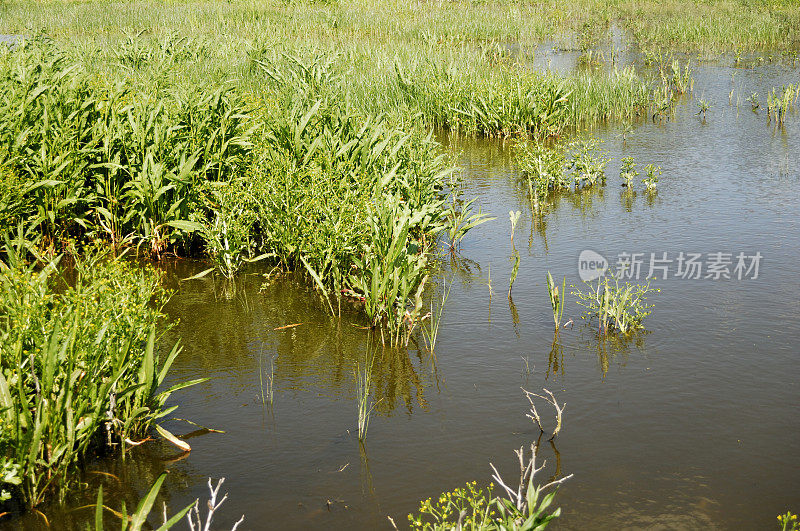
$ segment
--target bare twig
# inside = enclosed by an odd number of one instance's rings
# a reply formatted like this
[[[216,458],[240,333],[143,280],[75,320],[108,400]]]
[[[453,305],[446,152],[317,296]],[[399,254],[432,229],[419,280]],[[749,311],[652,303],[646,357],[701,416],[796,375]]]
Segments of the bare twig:
[[[560,432],[562,425],[562,415],[565,408],[566,404],[559,405],[552,392],[545,388],[542,390],[548,395],[546,396],[530,392],[524,389],[522,389],[528,399],[531,406],[531,410],[529,414],[525,415],[533,420],[535,424],[539,427],[541,431],[544,431],[540,418],[533,402],[532,397],[537,397],[542,399],[551,404],[556,409],[556,426],[549,439],[552,441]]]
[[[218,510],[227,499],[227,493],[217,502],[218,493],[226,478],[220,478],[216,486],[212,486],[210,477],[208,483],[210,494],[210,498],[206,503],[208,510],[204,525],[201,520],[199,504],[199,500],[195,502],[194,506],[187,515],[190,531],[210,531],[214,513]],[[244,515],[232,526],[232,531],[235,531],[244,519]]]

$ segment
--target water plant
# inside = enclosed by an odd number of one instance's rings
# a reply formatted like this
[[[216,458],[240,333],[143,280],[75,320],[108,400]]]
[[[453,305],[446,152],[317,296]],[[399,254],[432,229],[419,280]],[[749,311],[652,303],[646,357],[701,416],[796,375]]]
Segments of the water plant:
[[[56,287],[59,280],[56,261],[40,268],[26,262],[24,250],[7,246],[0,272],[0,413],[2,417],[3,468],[13,491],[28,508],[38,506],[50,492],[62,497],[74,484],[74,468],[89,452],[101,449],[123,451],[148,434],[153,426],[172,443],[174,436],[156,423],[177,406],[165,407],[165,402],[176,390],[206,380],[200,379],[161,389],[167,373],[181,350],[178,344],[162,352],[158,347],[157,325],[163,318],[160,308],[168,294],[159,286],[159,278],[152,270],[136,268],[100,253],[75,261],[76,280],[65,289]]]
[[[768,121],[770,121],[774,118],[777,124],[782,125],[785,121],[785,116],[787,112],[796,102],[800,94],[800,86],[790,84],[781,88],[780,92],[776,93],[775,87],[767,94]]]
[[[798,524],[798,516],[790,511],[788,511],[784,514],[780,514],[777,518],[782,531],[796,531],[800,528],[800,524]]]
[[[441,297],[438,301],[434,300],[431,304],[429,313],[428,326],[422,326],[424,342],[425,341],[430,352],[434,352],[444,311],[452,286],[453,280],[448,284],[445,278],[442,285]]]
[[[751,105],[751,109],[755,112],[760,106],[760,98],[758,93],[757,92],[753,92],[747,99],[747,100]]]
[[[512,263],[512,269],[509,281],[508,299],[511,300],[511,296],[513,285],[516,279],[519,270],[520,260],[520,253],[515,248],[510,259]]]
[[[359,362],[356,368],[356,381],[357,425],[357,431],[358,441],[363,442],[366,438],[371,414],[377,403],[372,401],[370,397],[372,392],[373,378],[373,366],[375,362],[374,352],[370,353],[369,349],[363,365]]]
[[[569,167],[574,171],[573,178],[576,188],[584,188],[593,186],[596,184],[605,184],[606,179],[605,172],[605,166],[611,161],[600,148],[601,141],[594,138],[588,138],[576,142],[572,144],[573,150],[572,159]]]
[[[546,146],[543,142],[534,142],[520,141],[515,146],[515,158],[527,185],[529,198],[532,210],[537,213],[542,211],[542,207],[550,192],[568,188],[570,183],[564,176],[566,164],[566,157],[564,147],[558,144],[551,147]]]
[[[511,234],[511,241],[512,247],[514,244],[514,236],[517,224],[521,215],[521,211],[517,210],[518,211],[509,211],[509,216],[511,227],[510,236]]]
[[[272,406],[274,403],[274,356],[269,356],[269,367],[262,367],[263,359],[263,353],[259,357],[259,380],[262,404]]]
[[[643,322],[652,312],[653,305],[646,302],[648,295],[659,292],[659,288],[652,288],[649,281],[645,284],[632,283],[628,282],[621,284],[617,276],[607,273],[596,280],[583,282],[586,287],[585,291],[575,287],[571,293],[579,298],[578,304],[584,307],[582,318],[590,321],[597,317],[598,323],[598,332],[602,334],[614,333],[629,334],[634,331],[644,328]]]
[[[649,164],[645,167],[646,173],[646,177],[642,178],[642,183],[645,184],[647,191],[655,191],[659,178],[662,173],[661,167],[653,164]]]
[[[706,99],[702,98],[698,102],[698,110],[697,115],[701,115],[704,122],[706,118],[706,113],[711,107],[711,105]]]
[[[553,277],[548,270],[547,277],[547,286],[549,298],[553,315],[554,322],[556,330],[560,329],[564,306],[564,300],[563,298],[566,293],[566,277],[562,280],[562,285],[560,289],[554,282]]]
[[[622,186],[630,188],[632,187],[633,180],[640,174],[635,170],[636,164],[634,161],[633,157],[624,157],[621,161],[622,163],[620,171],[620,176],[622,180]]]
[[[497,484],[499,495],[494,495],[495,483],[491,483],[486,489],[478,487],[476,482],[468,482],[465,487],[442,493],[435,501],[430,498],[421,502],[417,514],[409,514],[408,519],[412,529],[443,531],[457,529],[471,529],[477,531],[522,530],[531,531],[544,529],[561,514],[560,508],[550,510],[559,486],[573,475],[557,478],[560,466],[551,481],[544,485],[535,484],[535,476],[544,469],[546,462],[537,467],[539,445],[537,441],[530,445],[530,454],[526,454],[523,446],[515,451],[519,465],[518,487],[514,488],[505,481],[494,465],[490,463],[493,481]],[[534,412],[533,397],[541,396],[525,391]],[[558,431],[561,426],[562,405],[558,411]],[[535,423],[540,421],[539,416],[529,416]],[[548,392],[548,401],[556,399]],[[389,519],[395,529],[394,520]],[[555,489],[546,494],[548,489]]]
[[[486,214],[479,208],[478,213],[474,212],[473,205],[477,198],[459,204],[458,195],[452,194],[445,216],[446,220],[447,241],[450,251],[454,253],[459,250],[463,239],[470,230],[486,222],[496,219]]]

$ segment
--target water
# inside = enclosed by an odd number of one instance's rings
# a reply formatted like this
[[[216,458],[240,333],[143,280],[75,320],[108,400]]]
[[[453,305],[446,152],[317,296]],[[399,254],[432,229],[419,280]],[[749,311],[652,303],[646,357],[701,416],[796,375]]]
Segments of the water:
[[[696,67],[694,94],[714,104],[703,123],[693,101],[679,107],[673,121],[638,124],[624,143],[617,129],[597,131],[612,159],[606,188],[558,201],[543,223],[533,226],[523,187],[516,183],[510,147],[499,142],[441,138],[459,158],[468,197],[477,196],[482,207],[498,217],[467,235],[460,259],[444,263],[436,282],[453,282],[434,356],[413,346],[408,352],[379,352],[375,396],[379,399],[364,447],[357,442],[354,366],[368,352],[368,337],[357,314],[346,312],[340,321],[327,316],[313,291],[288,277],[270,282],[255,272],[240,280],[235,290],[209,278],[178,283],[204,266],[185,262],[166,266],[168,278],[178,290],[166,310],[178,323],[168,337],[181,339],[185,349],[171,373],[172,382],[207,376],[210,381],[176,394],[177,416],[227,432],[190,437],[192,452],[186,456],[164,443],[145,444],[125,460],[99,460],[87,469],[88,494],[70,507],[92,502],[97,485],[103,484],[108,505],[133,504],[162,469],[170,472],[160,497],[173,511],[207,495],[207,477],[227,477],[222,489],[229,497],[215,519],[217,529],[228,528],[244,513],[243,529],[312,529],[389,528],[388,514],[401,526],[420,500],[475,480],[488,483],[491,461],[513,482],[515,470],[514,450],[535,440],[539,433],[525,416],[527,403],[520,389],[551,389],[566,406],[563,429],[553,446],[542,440],[540,455],[548,464],[540,479],[573,473],[556,498],[564,513],[553,528],[775,528],[777,513],[800,509],[800,389],[797,378],[800,301],[800,116],[790,114],[783,129],[767,124],[765,113],[752,113],[745,97],[799,79],[797,70],[771,64],[750,71],[709,64]],[[628,342],[603,341],[579,319],[580,311],[571,296],[564,316],[577,324],[559,333],[556,345],[544,279],[547,271],[578,284],[578,254],[588,248],[613,261],[619,252],[676,255],[680,252],[762,254],[757,280],[660,280],[647,332]],[[663,168],[657,194],[625,195],[618,182],[619,158],[633,155],[641,172],[648,162]],[[510,304],[506,296],[511,263],[508,210],[523,211],[514,241],[522,261]],[[52,527],[72,527],[93,517],[91,509],[47,510]],[[271,357],[275,364],[274,406],[265,406],[260,395]],[[197,429],[177,420],[164,424],[178,434]],[[42,527],[34,515],[13,525]],[[551,424],[550,410],[541,404],[539,412]]]

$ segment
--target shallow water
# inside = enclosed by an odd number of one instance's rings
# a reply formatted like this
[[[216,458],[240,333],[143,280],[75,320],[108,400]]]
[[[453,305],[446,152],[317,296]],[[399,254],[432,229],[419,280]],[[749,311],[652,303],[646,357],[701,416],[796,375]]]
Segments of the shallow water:
[[[781,130],[768,123],[764,112],[752,113],[745,97],[799,79],[798,71],[771,65],[752,70],[706,65],[695,68],[695,94],[714,104],[703,122],[693,100],[679,107],[673,121],[638,124],[624,142],[617,129],[597,131],[612,159],[606,188],[557,201],[543,222],[534,225],[507,146],[499,142],[441,138],[459,159],[468,197],[477,196],[483,209],[498,217],[468,234],[459,260],[444,263],[436,281],[452,283],[434,358],[423,350],[375,352],[356,314],[346,312],[340,321],[328,317],[312,291],[286,277],[267,284],[260,274],[246,275],[234,288],[206,279],[178,283],[204,266],[186,262],[164,268],[178,290],[167,310],[178,322],[168,338],[180,338],[185,348],[171,375],[173,382],[208,376],[210,381],[176,394],[177,416],[227,432],[194,436],[187,456],[160,442],[142,446],[127,461],[100,460],[88,468],[89,494],[69,506],[90,503],[101,482],[112,507],[124,499],[131,505],[161,470],[170,470],[161,498],[174,510],[207,495],[206,479],[224,477],[229,498],[216,517],[217,528],[228,528],[244,513],[243,528],[308,529],[389,528],[388,514],[401,526],[419,501],[472,480],[488,483],[491,462],[512,479],[515,469],[513,450],[536,439],[520,386],[535,391],[547,386],[566,405],[563,431],[552,446],[543,441],[539,455],[549,463],[541,478],[573,473],[556,498],[564,513],[553,528],[775,528],[777,513],[800,509],[800,389],[798,382],[800,327],[800,117],[794,112]],[[546,272],[578,284],[578,254],[588,248],[613,261],[620,252],[644,253],[646,270],[651,252],[674,258],[681,252],[762,254],[757,280],[658,279],[654,313],[646,322],[649,332],[623,343],[600,339],[580,318],[572,296],[564,313],[576,326],[561,331],[555,343],[545,281]],[[378,356],[375,397],[379,400],[364,447],[355,438],[354,367],[369,352]],[[626,156],[664,168],[657,194],[625,193],[618,183],[619,159]],[[522,259],[511,305],[506,297],[511,252],[508,210],[523,211],[514,241]],[[94,518],[90,508],[69,512],[46,510],[55,529]],[[274,357],[274,406],[262,403],[263,376]],[[165,424],[181,435],[196,428],[177,420]],[[14,526],[41,527],[41,519],[15,520]]]

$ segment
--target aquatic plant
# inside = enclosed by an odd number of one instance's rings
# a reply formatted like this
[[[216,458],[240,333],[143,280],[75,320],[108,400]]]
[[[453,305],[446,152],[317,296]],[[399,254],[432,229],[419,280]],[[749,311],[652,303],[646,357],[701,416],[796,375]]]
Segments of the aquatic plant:
[[[152,270],[135,268],[119,260],[96,254],[75,261],[76,280],[65,289],[57,288],[56,262],[51,262],[42,269],[26,264],[23,251],[6,245],[5,260],[0,267],[0,414],[2,420],[2,469],[11,473],[9,483],[17,485],[10,491],[29,507],[38,506],[49,492],[62,497],[74,483],[74,470],[79,461],[91,451],[126,449],[155,428],[172,443],[174,436],[155,423],[177,407],[165,407],[165,402],[175,391],[205,380],[200,379],[160,389],[170,367],[181,350],[178,344],[159,354],[157,325],[164,317],[160,309],[167,295],[159,285],[159,277]]]
[[[446,278],[443,282],[440,300],[432,302],[430,308],[428,321],[428,325],[422,327],[423,337],[430,352],[434,352],[443,314],[452,286],[453,280],[448,284]]]
[[[570,167],[573,171],[573,178],[576,188],[584,188],[593,186],[596,184],[605,184],[606,179],[605,172],[605,166],[611,161],[600,148],[601,141],[594,138],[589,138],[577,141],[571,145],[573,152]]]
[[[652,191],[656,189],[657,183],[659,182],[659,178],[662,173],[660,166],[652,164],[648,164],[645,168],[646,172],[646,177],[642,178],[642,183],[645,184],[648,191]]]
[[[755,112],[760,106],[760,98],[758,93],[757,92],[753,92],[747,99],[748,102],[750,102],[752,110]]]
[[[586,292],[573,286],[572,294],[578,297],[578,304],[584,307],[582,318],[587,320],[598,319],[598,332],[604,334],[615,332],[626,334],[639,329],[643,329],[643,322],[652,312],[654,305],[646,303],[648,294],[660,292],[658,288],[651,288],[649,280],[646,284],[639,284],[627,282],[621,285],[618,277],[607,274],[593,281],[585,281]]]
[[[455,529],[471,529],[476,531],[519,530],[531,531],[544,529],[551,521],[560,516],[560,508],[551,511],[550,507],[557,493],[557,489],[545,495],[546,490],[555,488],[571,478],[572,474],[551,481],[544,485],[534,485],[535,476],[544,469],[545,463],[537,467],[539,446],[538,441],[531,444],[529,458],[522,447],[515,451],[519,464],[518,486],[514,489],[506,483],[494,465],[489,463],[493,473],[492,478],[499,488],[500,495],[493,495],[495,484],[491,483],[485,490],[478,487],[476,482],[468,482],[464,488],[457,488],[450,492],[442,493],[435,502],[430,498],[421,502],[417,514],[409,514],[408,519],[412,529],[443,531]],[[541,396],[526,392],[534,413],[533,396]],[[558,430],[561,425],[560,413],[563,409],[562,405],[558,411]],[[540,419],[529,414],[529,418],[536,422]],[[395,529],[394,520],[389,519]],[[550,392],[549,397],[556,401]]]
[[[509,280],[509,284],[508,297],[511,301],[511,292],[519,270],[520,260],[520,253],[515,248],[510,259],[512,263],[512,269],[511,274]]]
[[[495,218],[483,213],[480,207],[477,213],[474,212],[473,205],[477,198],[464,202],[460,200],[461,191],[451,191],[447,209],[444,215],[445,218],[447,238],[450,251],[454,253],[460,249],[461,242],[468,232],[474,228],[486,222],[494,220]]]
[[[511,243],[513,248],[514,242],[514,236],[517,224],[521,215],[521,211],[517,210],[518,211],[509,211],[509,216],[511,227],[510,236],[511,234]]]
[[[770,121],[774,118],[777,124],[782,125],[785,121],[785,116],[787,112],[794,104],[800,95],[800,86],[791,84],[782,87],[778,94],[774,88],[767,94],[768,120]]]
[[[711,104],[705,99],[701,98],[698,102],[698,109],[697,115],[701,115],[704,122],[706,118],[706,112],[711,108]]]
[[[561,289],[554,283],[553,278],[548,270],[547,277],[547,286],[549,298],[553,315],[554,322],[556,330],[560,329],[564,306],[564,297],[566,293],[566,277],[564,277],[562,284]]]
[[[274,403],[274,356],[269,356],[269,368],[262,367],[262,363],[263,353],[259,357],[259,380],[262,404],[272,406]]]
[[[541,212],[543,204],[551,191],[561,190],[569,188],[570,183],[564,176],[566,164],[566,157],[563,145],[548,147],[541,142],[523,142],[515,144],[515,158],[522,174],[527,184],[529,198],[533,212]]]
[[[358,440],[362,442],[366,439],[367,432],[371,415],[376,403],[370,400],[374,360],[374,352],[371,356],[369,352],[363,365],[359,362],[356,368],[356,392],[357,414],[358,423],[357,426]]]
[[[622,163],[620,171],[620,176],[623,180],[622,185],[631,189],[633,181],[639,174],[635,169],[636,164],[634,161],[633,157],[624,157],[621,161]]]

